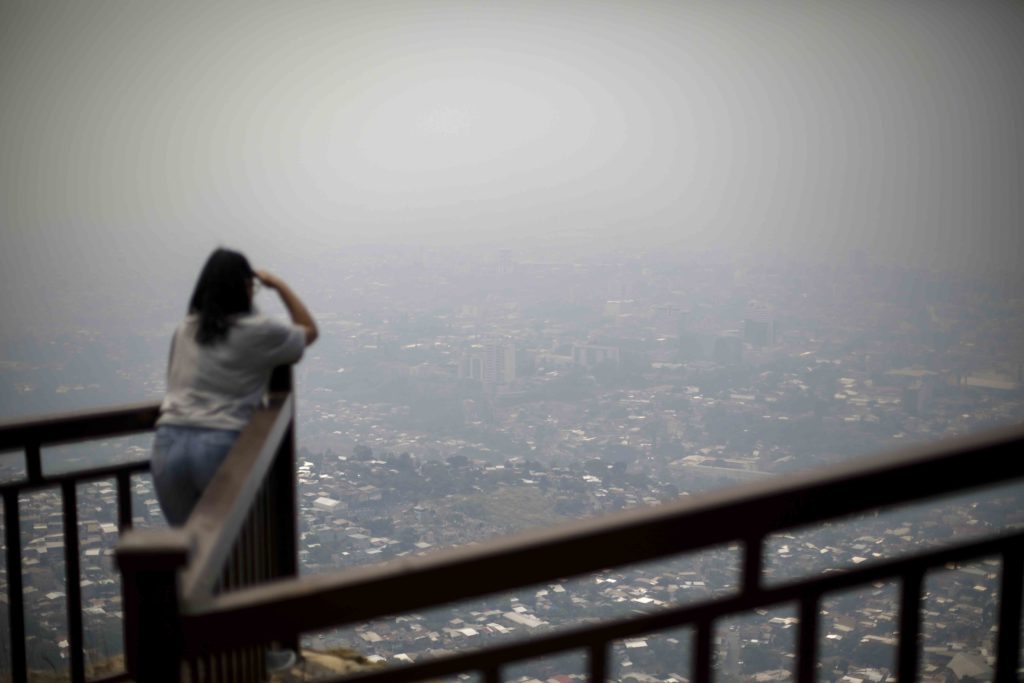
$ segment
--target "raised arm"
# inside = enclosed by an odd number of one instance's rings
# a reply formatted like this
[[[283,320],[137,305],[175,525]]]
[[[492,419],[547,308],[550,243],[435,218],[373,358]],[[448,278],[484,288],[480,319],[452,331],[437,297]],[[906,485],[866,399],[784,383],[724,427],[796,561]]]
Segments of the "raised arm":
[[[292,322],[306,331],[306,346],[310,345],[318,338],[318,328],[311,314],[306,306],[283,280],[269,272],[264,270],[256,270],[255,275],[263,285],[277,291],[290,315]]]

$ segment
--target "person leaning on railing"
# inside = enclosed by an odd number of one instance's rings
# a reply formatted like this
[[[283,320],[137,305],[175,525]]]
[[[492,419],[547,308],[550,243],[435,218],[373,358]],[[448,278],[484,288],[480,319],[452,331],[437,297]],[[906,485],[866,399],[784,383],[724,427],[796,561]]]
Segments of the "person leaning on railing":
[[[153,446],[151,470],[159,504],[171,526],[183,526],[203,492],[265,394],[273,367],[299,362],[304,350],[319,336],[317,326],[306,306],[284,281],[265,270],[254,271],[243,254],[219,248],[210,255],[201,272],[190,301],[187,315],[173,334],[167,373],[167,393],[161,404]],[[256,313],[252,302],[260,284],[277,292],[292,319],[290,324]]]

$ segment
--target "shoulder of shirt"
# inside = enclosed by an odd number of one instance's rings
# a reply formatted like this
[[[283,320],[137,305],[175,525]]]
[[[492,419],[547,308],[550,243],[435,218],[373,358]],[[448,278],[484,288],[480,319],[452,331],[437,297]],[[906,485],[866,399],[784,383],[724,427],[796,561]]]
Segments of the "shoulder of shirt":
[[[244,327],[254,328],[267,327],[280,327],[284,328],[288,327],[287,323],[260,313],[254,313],[250,314],[244,314],[237,317],[232,324]]]
[[[288,334],[295,326],[284,321],[261,314],[257,313],[239,316],[234,322],[233,327],[237,327],[249,334],[255,334],[261,336],[267,334],[274,336]]]
[[[198,315],[190,312],[177,326],[175,332],[179,334],[183,334],[190,329],[194,329],[198,322]]]

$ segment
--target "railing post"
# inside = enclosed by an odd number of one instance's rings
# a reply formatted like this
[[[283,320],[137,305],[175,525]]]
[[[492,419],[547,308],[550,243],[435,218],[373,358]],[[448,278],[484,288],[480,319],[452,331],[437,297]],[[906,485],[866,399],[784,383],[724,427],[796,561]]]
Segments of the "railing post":
[[[121,538],[116,551],[117,562],[122,575],[124,622],[124,640],[127,672],[137,681],[180,682],[183,647],[179,598],[179,570],[187,563],[190,552],[190,544],[186,533],[177,529],[162,530],[130,531]]]
[[[995,679],[997,683],[1008,683],[1018,680],[1018,668],[1020,664],[1020,644],[1022,601],[1022,578],[1024,578],[1024,551],[1019,546],[1008,549],[1003,556],[1003,562],[1000,595],[1000,613],[998,637],[998,653]]]
[[[924,575],[924,568],[916,567],[903,575],[901,588],[899,640],[897,658],[897,675],[899,681],[917,681],[920,656],[920,622]]]
[[[272,532],[276,536],[273,578],[298,576],[297,526],[298,522],[295,438],[295,410],[293,402],[287,431],[277,452],[268,483],[275,513],[272,522],[275,527]],[[294,392],[292,366],[279,366],[273,371],[269,388],[271,396]],[[298,640],[297,636],[280,645],[298,651]]]
[[[24,597],[22,567],[22,548],[20,530],[20,514],[17,490],[3,493],[5,537],[5,554],[8,588],[9,609],[8,613],[10,633],[12,682],[19,683],[27,680],[27,663],[25,641]]]

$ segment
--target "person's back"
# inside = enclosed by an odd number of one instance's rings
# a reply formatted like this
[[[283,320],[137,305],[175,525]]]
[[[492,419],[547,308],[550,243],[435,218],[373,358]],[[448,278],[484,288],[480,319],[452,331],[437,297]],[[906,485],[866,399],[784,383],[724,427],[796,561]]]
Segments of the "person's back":
[[[170,525],[182,526],[264,395],[274,366],[298,362],[305,348],[317,338],[317,328],[307,308],[282,280],[265,271],[253,271],[243,255],[220,248],[211,254],[201,273],[190,302],[188,315],[174,333],[168,365],[167,392],[161,406],[153,447],[152,472],[158,501]],[[292,320],[288,324],[253,312],[252,301],[258,282],[278,292]]]
[[[198,315],[188,315],[175,332],[167,379],[167,393],[161,407],[158,425],[169,424],[239,430],[243,428],[265,392],[269,374],[275,366],[299,362],[306,344],[306,335],[302,329],[256,314],[238,315],[223,340],[216,344],[200,345],[195,339],[199,324]]]

